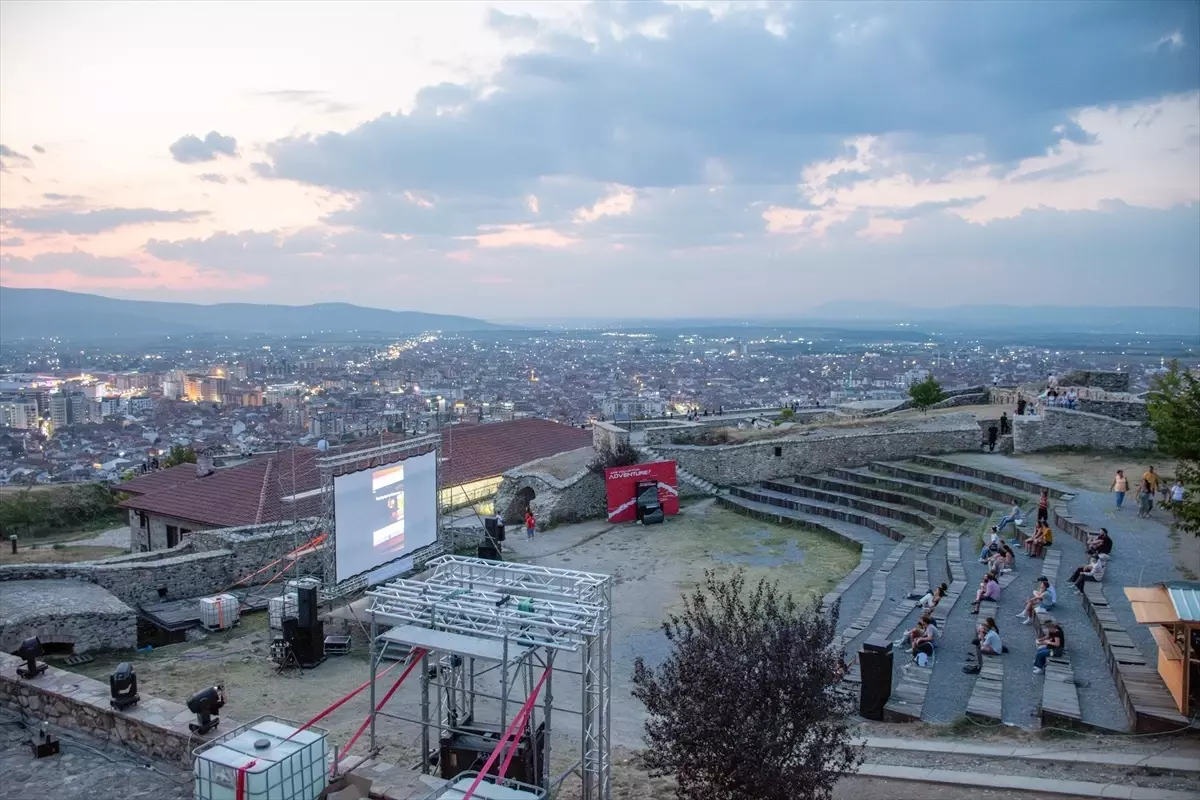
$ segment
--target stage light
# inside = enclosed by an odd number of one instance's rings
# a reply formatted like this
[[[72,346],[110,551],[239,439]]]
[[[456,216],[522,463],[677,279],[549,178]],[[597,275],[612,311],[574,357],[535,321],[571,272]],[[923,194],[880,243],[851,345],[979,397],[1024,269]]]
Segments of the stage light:
[[[15,654],[26,661],[25,666],[17,668],[17,674],[21,677],[27,679],[35,678],[47,669],[47,664],[38,664],[36,659],[44,655],[44,650],[38,637],[30,637],[23,641]]]
[[[110,705],[116,710],[124,710],[136,704],[140,698],[138,692],[137,677],[132,665],[127,662],[121,662],[110,676],[110,692],[111,696]]]
[[[205,734],[218,726],[219,722],[219,711],[225,704],[224,688],[222,683],[202,690],[189,697],[187,703],[189,710],[197,715],[197,723],[189,723],[189,729],[194,733]]]

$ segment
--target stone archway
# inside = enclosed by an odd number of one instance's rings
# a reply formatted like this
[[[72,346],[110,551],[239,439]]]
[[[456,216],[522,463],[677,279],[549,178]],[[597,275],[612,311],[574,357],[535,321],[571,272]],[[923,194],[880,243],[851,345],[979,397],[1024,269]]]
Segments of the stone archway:
[[[536,497],[536,491],[531,486],[525,486],[516,492],[508,505],[503,511],[502,518],[506,525],[523,523],[524,515]]]

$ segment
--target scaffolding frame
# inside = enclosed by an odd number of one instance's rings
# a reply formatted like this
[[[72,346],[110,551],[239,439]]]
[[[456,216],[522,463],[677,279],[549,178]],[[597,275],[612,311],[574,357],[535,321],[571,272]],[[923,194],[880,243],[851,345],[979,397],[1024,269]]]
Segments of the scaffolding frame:
[[[333,453],[317,458],[316,464],[321,476],[321,491],[322,505],[320,518],[321,528],[329,534],[322,552],[322,599],[331,602],[336,599],[356,594],[366,588],[369,574],[387,565],[382,564],[338,583],[336,572],[336,526],[334,482],[336,477],[367,469],[371,469],[402,461],[410,457],[432,451],[436,453],[435,487],[441,487],[441,434],[435,433],[415,438],[380,444],[372,447]],[[432,545],[412,553],[415,565],[423,558],[440,553],[441,505],[435,498],[435,525],[439,539]]]
[[[421,725],[423,773],[430,773],[430,742],[457,731],[461,720],[475,718],[476,698],[499,701],[500,730],[510,723],[509,705],[523,706],[532,693],[538,671],[549,671],[540,700],[544,747],[540,784],[548,793],[574,773],[582,782],[582,800],[611,800],[611,647],[612,581],[608,575],[442,554],[426,563],[425,580],[397,579],[368,590],[371,632],[370,677],[370,749],[377,753],[376,724],[379,715]],[[420,719],[376,709],[376,675],[385,650],[395,643],[422,652]],[[582,722],[578,761],[557,777],[551,774],[551,722],[555,713],[577,715]],[[580,707],[576,709],[556,705],[552,681],[555,673],[581,677]],[[476,679],[494,670],[500,670],[500,695],[489,694],[476,687]],[[536,704],[524,730],[534,732],[538,727]],[[579,659],[579,671],[566,668],[570,653]],[[436,716],[433,712],[430,689],[436,690]],[[380,625],[392,627],[381,634]]]

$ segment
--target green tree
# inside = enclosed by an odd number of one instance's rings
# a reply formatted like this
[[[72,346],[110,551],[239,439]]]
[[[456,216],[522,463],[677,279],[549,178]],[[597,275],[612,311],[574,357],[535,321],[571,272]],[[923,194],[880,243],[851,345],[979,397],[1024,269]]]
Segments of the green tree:
[[[946,396],[941,387],[931,373],[922,381],[913,383],[908,390],[908,394],[913,403],[914,407],[924,412],[931,406],[944,400]]]
[[[842,676],[842,652],[837,642],[837,612],[821,614],[819,599],[804,609],[774,584],[761,580],[752,592],[744,593],[744,573],[740,570],[726,581],[707,570],[704,584],[683,600],[683,609],[662,625],[671,651],[662,665],[652,670],[640,657],[635,660],[632,694],[647,708],[644,760],[653,775],[674,775],[680,800],[725,800],[744,797],[759,800],[828,800],[842,773],[855,771],[862,760],[861,749],[853,743],[849,715],[852,703],[836,690]]]
[[[1148,423],[1155,431],[1158,449],[1178,460],[1176,476],[1185,486],[1184,502],[1173,505],[1177,529],[1200,536],[1200,380],[1191,372],[1180,369],[1177,362],[1173,361],[1168,371],[1153,380],[1147,399]]]
[[[784,407],[781,411],[777,419],[778,422],[785,422],[792,421],[796,416],[795,411],[789,407]]]
[[[167,468],[176,466],[186,463],[196,463],[197,459],[196,453],[191,446],[173,445],[168,454],[162,462],[162,467]]]

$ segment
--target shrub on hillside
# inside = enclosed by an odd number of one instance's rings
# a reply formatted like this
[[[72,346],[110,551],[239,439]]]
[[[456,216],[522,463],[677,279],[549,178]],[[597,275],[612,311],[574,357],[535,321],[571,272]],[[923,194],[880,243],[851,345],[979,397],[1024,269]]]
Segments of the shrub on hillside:
[[[1179,369],[1178,363],[1173,361],[1168,371],[1153,380],[1147,399],[1148,424],[1155,430],[1158,449],[1179,460],[1175,476],[1184,484],[1184,498],[1182,502],[1172,504],[1178,529],[1200,536],[1200,379],[1188,371]]]

